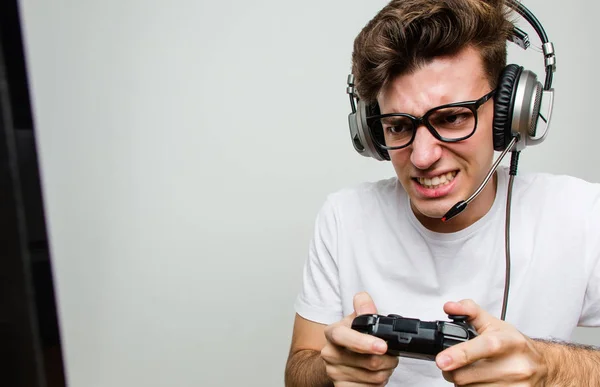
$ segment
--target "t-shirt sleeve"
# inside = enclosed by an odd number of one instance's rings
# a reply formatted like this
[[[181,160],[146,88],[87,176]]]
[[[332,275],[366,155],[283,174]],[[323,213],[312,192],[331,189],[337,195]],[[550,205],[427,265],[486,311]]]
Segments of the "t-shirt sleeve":
[[[587,233],[586,237],[588,246],[587,263],[589,277],[582,310],[578,324],[578,326],[589,327],[596,327],[600,326],[600,193],[591,208],[590,214],[586,214],[588,220]]]
[[[600,327],[600,260],[598,260],[590,276],[584,300],[582,311],[578,325],[586,327]]]
[[[323,205],[316,219],[313,238],[310,243],[307,259],[304,266],[302,281],[302,286],[295,303],[295,311],[304,318],[318,323],[329,324],[339,321],[343,318],[341,300],[337,258],[338,222],[333,202],[330,195]]]

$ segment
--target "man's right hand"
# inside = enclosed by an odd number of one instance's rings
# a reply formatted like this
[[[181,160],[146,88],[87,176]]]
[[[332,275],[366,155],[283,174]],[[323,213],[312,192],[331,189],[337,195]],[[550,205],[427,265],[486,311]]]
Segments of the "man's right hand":
[[[387,347],[386,342],[376,337],[355,331],[351,327],[352,321],[356,316],[364,314],[377,314],[377,310],[371,297],[366,293],[357,293],[353,299],[354,312],[338,322],[326,327],[325,332],[327,343],[321,351],[321,357],[325,361],[327,374],[336,387],[373,386],[385,386],[398,363],[398,358],[386,355]]]

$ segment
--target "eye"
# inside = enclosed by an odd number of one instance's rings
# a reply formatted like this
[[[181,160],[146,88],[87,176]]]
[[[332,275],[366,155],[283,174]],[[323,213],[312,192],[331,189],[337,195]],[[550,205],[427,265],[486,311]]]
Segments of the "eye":
[[[449,115],[445,117],[444,117],[446,122],[449,123],[454,123],[461,120],[461,115],[455,114],[453,115]]]
[[[437,111],[433,113],[429,118],[430,122],[434,127],[445,128],[449,129],[452,128],[459,128],[466,125],[470,126],[474,121],[474,117],[473,113],[470,109],[466,108],[445,108]]]
[[[410,129],[408,126],[404,125],[398,125],[394,126],[387,126],[386,125],[385,130],[393,134],[399,134],[404,133],[408,131],[410,131]]]
[[[392,135],[405,134],[412,132],[413,127],[412,123],[409,119],[403,118],[399,118],[395,117],[395,119],[389,119],[382,122],[381,125],[383,128],[384,132]]]
[[[444,119],[446,123],[460,123],[466,120],[467,119],[467,114],[463,113],[456,113],[458,114],[453,114],[445,116]]]

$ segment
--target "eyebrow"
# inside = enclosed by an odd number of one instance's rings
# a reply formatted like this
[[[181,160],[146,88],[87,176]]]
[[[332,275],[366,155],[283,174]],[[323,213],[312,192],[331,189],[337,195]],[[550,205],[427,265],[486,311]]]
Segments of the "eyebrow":
[[[457,103],[461,103],[472,102],[477,101],[477,99],[462,99],[464,100],[459,100],[451,102],[442,103],[442,104],[431,107],[424,112],[422,114],[418,115],[412,113],[408,113],[404,111],[398,111],[394,109],[392,112],[386,113],[381,112],[382,116],[384,114],[406,114],[411,115],[415,117],[421,117],[429,112],[434,109],[444,106]],[[401,118],[403,117],[392,116],[390,117],[385,117],[388,118]],[[454,109],[458,109],[460,107],[448,107],[449,109],[454,108]],[[495,88],[492,92],[496,90]]]
[[[385,112],[381,111],[380,114],[408,114],[417,117],[422,116],[431,110],[438,107],[450,104],[468,102],[475,101],[479,98],[474,98],[472,99],[450,100],[450,101],[439,104],[431,107],[427,109],[421,114],[408,113],[408,112],[396,109],[392,109],[392,111],[384,113]],[[446,98],[445,94],[441,99],[441,100],[445,100]],[[497,90],[497,88],[492,90],[492,91]]]
[[[400,122],[409,120],[409,118],[404,116],[388,116],[390,117],[385,117],[381,118],[381,121],[384,123],[388,124]],[[391,113],[394,114],[407,114],[405,113]]]

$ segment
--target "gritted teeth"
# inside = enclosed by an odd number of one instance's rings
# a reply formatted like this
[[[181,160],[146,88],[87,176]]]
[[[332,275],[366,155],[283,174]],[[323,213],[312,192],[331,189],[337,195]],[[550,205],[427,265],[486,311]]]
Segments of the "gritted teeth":
[[[455,177],[457,172],[453,171],[431,178],[424,178],[420,177],[416,179],[419,183],[427,188],[437,188],[446,185],[452,181]]]

